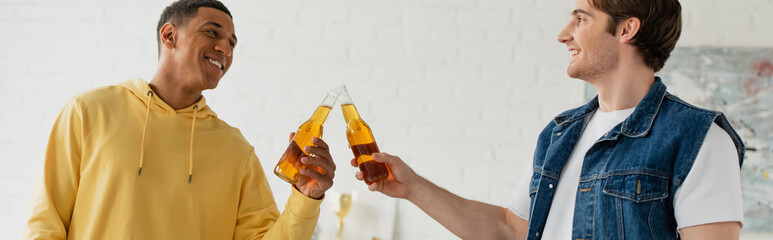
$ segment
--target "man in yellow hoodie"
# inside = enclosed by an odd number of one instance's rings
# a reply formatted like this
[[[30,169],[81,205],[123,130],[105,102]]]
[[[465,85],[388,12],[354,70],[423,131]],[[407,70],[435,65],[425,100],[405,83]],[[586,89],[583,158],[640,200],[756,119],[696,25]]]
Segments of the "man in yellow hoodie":
[[[321,167],[325,174],[305,169],[300,172],[303,176],[293,188],[283,213],[279,213],[260,163],[252,147],[236,129],[221,121],[206,103],[201,91],[215,88],[232,63],[232,53],[237,41],[230,11],[217,0],[179,0],[165,9],[157,27],[159,46],[159,63],[157,72],[150,83],[137,79],[80,94],[68,102],[56,121],[49,140],[42,177],[32,204],[33,208],[25,238],[34,239],[310,239],[318,219],[320,205],[324,192],[332,186],[335,167],[326,145],[320,138],[313,141],[317,146],[306,150],[317,157],[301,159],[305,163]]]

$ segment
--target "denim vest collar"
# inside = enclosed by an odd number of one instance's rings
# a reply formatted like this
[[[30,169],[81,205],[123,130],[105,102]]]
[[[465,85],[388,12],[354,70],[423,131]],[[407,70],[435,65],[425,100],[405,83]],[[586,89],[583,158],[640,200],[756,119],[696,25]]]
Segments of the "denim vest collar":
[[[662,104],[663,100],[666,95],[666,87],[658,76],[655,80],[648,92],[636,107],[634,111],[629,117],[625,119],[623,123],[620,127],[616,127],[602,138],[615,139],[621,133],[629,137],[636,138],[646,136],[649,132]],[[554,118],[554,122],[559,125],[565,125],[576,120],[585,118],[599,108],[598,97],[596,95],[590,102],[579,108],[565,112]]]

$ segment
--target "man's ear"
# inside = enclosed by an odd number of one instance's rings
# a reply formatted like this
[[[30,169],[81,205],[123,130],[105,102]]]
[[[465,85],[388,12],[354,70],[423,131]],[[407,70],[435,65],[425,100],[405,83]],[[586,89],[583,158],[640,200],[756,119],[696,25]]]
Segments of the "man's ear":
[[[619,41],[622,43],[629,43],[636,36],[640,29],[641,25],[641,21],[635,17],[631,17],[621,22],[617,27],[618,27],[617,31],[620,37]]]
[[[161,45],[165,47],[170,49],[174,47],[176,43],[177,33],[177,29],[175,25],[171,23],[167,22],[161,27],[159,37],[160,35],[160,39]]]

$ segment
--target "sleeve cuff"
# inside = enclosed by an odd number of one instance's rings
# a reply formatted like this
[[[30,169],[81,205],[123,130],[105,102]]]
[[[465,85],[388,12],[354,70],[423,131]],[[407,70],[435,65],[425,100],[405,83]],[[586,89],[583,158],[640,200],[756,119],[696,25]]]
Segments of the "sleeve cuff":
[[[313,199],[299,192],[295,187],[291,187],[292,194],[289,198],[285,207],[286,211],[288,211],[292,214],[298,217],[303,218],[309,219],[318,217],[321,204],[324,198],[319,200]]]

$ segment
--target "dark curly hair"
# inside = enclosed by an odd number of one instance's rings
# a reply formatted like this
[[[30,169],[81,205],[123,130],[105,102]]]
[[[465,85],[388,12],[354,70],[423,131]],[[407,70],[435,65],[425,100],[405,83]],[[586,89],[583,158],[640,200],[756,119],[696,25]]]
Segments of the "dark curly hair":
[[[208,7],[216,9],[226,13],[229,17],[233,18],[230,12],[224,4],[216,0],[180,0],[171,4],[163,10],[157,25],[156,37],[158,48],[158,53],[160,56],[160,30],[164,24],[168,22],[180,27],[185,26],[190,19],[194,18],[197,14],[198,8],[203,7]]]
[[[674,48],[680,36],[682,23],[681,16],[681,6],[678,0],[588,0],[590,5],[610,15],[611,17],[608,23],[607,29],[612,35],[616,34],[616,26],[621,22],[629,18],[633,17],[637,18],[642,22],[639,30],[632,40],[632,44],[636,46],[642,55],[646,64],[651,67],[657,72],[662,69],[671,52]]]

